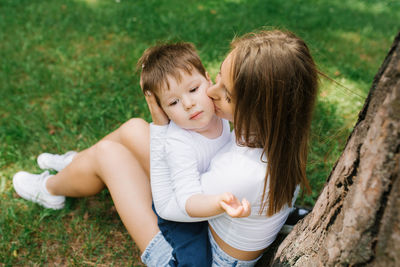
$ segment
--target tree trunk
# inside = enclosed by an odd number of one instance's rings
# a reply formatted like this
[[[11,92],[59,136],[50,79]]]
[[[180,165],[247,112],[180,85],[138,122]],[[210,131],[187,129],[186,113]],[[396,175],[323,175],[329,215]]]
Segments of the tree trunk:
[[[400,266],[400,161],[400,32],[396,38],[388,54],[375,78],[370,91],[355,127],[348,140],[344,151],[334,167],[321,194],[318,199],[312,212],[304,219],[297,224],[293,230],[280,245],[271,265],[278,266]]]

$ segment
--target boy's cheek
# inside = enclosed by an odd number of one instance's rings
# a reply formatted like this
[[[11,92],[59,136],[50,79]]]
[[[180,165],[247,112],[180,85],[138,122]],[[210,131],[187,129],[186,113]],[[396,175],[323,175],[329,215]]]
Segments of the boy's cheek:
[[[161,107],[169,119],[171,120],[171,117],[173,117],[173,115],[170,110],[170,108],[166,107]]]

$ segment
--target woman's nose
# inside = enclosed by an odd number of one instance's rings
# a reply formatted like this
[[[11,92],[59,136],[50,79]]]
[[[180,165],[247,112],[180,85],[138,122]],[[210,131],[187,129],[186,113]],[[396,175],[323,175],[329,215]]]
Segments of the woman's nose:
[[[218,100],[219,99],[218,94],[218,86],[215,84],[211,86],[207,89],[207,95],[214,100]]]

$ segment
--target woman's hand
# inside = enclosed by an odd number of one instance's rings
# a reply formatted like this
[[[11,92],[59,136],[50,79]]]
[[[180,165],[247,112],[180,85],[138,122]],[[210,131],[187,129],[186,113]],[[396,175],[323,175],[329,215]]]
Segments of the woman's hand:
[[[221,198],[219,203],[222,209],[230,216],[234,218],[248,217],[250,215],[251,211],[251,207],[249,202],[244,198],[241,203],[232,193],[225,193],[220,196]]]
[[[146,91],[145,94],[145,98],[149,108],[152,118],[154,124],[157,125],[166,125],[170,122],[168,117],[163,110],[158,104],[154,95],[150,91]]]

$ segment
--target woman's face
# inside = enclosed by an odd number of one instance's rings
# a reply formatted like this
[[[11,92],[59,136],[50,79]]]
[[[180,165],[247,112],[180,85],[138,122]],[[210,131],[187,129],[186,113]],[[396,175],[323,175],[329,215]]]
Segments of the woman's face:
[[[212,98],[214,104],[216,115],[220,117],[228,120],[233,122],[235,107],[235,102],[233,96],[233,86],[231,74],[232,51],[225,59],[221,65],[220,70],[216,78],[216,84],[208,88],[207,92],[208,96]]]

